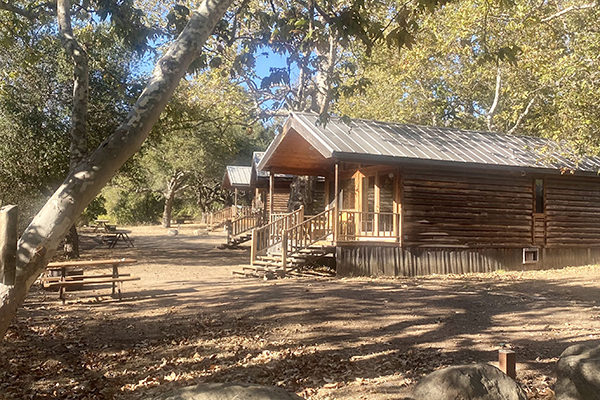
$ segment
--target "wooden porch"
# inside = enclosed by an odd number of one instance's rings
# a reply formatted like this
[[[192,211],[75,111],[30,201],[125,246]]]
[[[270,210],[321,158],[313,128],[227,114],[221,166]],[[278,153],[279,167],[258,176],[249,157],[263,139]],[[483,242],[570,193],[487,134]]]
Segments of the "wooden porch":
[[[305,216],[302,207],[298,210],[275,218],[269,223],[263,226],[252,229],[252,235],[250,265],[233,273],[242,275],[265,276],[271,275],[283,277],[291,271],[296,271],[308,263],[327,257],[335,257],[335,249],[338,244],[360,243],[365,246],[380,246],[383,242],[387,245],[400,246],[400,237],[399,233],[400,213],[389,213],[346,211],[337,211],[335,207],[326,210],[314,216]]]

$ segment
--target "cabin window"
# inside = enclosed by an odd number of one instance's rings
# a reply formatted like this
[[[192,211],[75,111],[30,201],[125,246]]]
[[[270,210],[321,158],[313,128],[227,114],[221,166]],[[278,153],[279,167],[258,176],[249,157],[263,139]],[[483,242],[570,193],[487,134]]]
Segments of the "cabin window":
[[[394,173],[386,173],[388,174],[379,175],[379,187],[380,207],[379,211],[383,213],[391,213],[395,210],[393,209],[394,191]]]
[[[524,248],[523,251],[523,262],[524,264],[535,263],[539,261],[539,248]]]
[[[375,176],[371,176],[367,177],[362,177],[362,197],[363,195],[362,204],[362,211],[364,212],[373,213],[375,210]]]
[[[535,182],[535,212],[538,213],[544,213],[544,180],[542,179],[536,179]]]
[[[342,205],[341,210],[355,210],[356,205],[355,204],[356,190],[355,185],[355,181],[354,177],[349,179],[345,179],[341,180],[341,195]]]

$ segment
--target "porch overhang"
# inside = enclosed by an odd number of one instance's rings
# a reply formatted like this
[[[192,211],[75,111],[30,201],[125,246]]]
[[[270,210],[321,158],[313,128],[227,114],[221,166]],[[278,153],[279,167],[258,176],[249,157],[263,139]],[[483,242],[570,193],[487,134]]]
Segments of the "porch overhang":
[[[331,174],[336,161],[333,149],[322,142],[315,136],[310,133],[310,129],[299,120],[292,117],[286,121],[282,133],[275,138],[265,153],[257,167],[260,171],[267,171],[273,174],[324,176]]]

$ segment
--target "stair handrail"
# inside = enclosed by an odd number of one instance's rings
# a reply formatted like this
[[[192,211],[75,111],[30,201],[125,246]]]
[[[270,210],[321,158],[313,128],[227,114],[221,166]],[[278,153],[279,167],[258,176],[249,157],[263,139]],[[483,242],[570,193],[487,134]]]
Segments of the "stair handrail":
[[[242,215],[238,217],[233,219],[227,223],[227,242],[230,243],[233,238],[242,234],[250,231],[255,228],[263,225],[263,217],[264,215],[262,211],[258,210],[246,215]]]
[[[283,269],[285,269],[287,262],[287,258],[303,249],[305,249],[317,242],[325,239],[329,236],[333,234],[333,225],[336,221],[333,221],[333,213],[334,209],[328,209],[318,214],[310,217],[285,230],[283,236],[284,242],[282,246],[282,255]]]
[[[213,212],[206,214],[205,221],[207,225],[214,228],[220,226],[226,222],[243,216],[248,216],[254,213],[251,206],[238,206],[232,205]]]
[[[294,226],[304,219],[304,208],[302,205],[298,210],[284,214],[280,217],[260,227],[253,229],[252,234],[251,259],[251,264],[254,265],[254,261],[256,261],[258,256],[266,254],[268,249],[281,243],[282,241],[282,235],[288,226]]]

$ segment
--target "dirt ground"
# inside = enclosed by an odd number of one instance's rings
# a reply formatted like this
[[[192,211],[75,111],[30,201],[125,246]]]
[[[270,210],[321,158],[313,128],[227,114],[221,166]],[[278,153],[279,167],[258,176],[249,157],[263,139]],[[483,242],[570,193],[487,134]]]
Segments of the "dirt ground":
[[[506,346],[517,351],[517,378],[532,399],[551,399],[557,358],[572,343],[597,342],[600,337],[600,267],[594,266],[548,271],[401,279],[341,279],[333,277],[297,277],[270,281],[233,277],[230,271],[249,261],[249,250],[217,250],[224,237],[220,232],[201,237],[192,235],[197,226],[183,225],[178,236],[166,236],[166,230],[156,227],[131,227],[135,249],[118,244],[115,249],[107,249],[90,230],[83,234],[84,259],[134,257],[139,263],[119,268],[142,279],[124,284],[124,300],[112,299],[108,285],[70,292],[67,304],[60,303],[57,293],[34,287],[0,347],[0,399],[146,399],[171,389],[196,383],[239,381],[281,386],[308,399],[401,399],[423,375],[447,366],[477,362],[496,363],[498,350]]]

